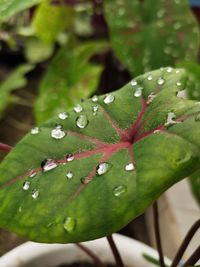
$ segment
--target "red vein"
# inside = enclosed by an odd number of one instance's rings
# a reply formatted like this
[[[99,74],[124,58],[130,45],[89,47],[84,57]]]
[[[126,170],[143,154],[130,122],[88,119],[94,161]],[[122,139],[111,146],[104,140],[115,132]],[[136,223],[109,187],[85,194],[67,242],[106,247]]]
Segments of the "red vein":
[[[12,150],[13,147],[9,145],[2,143],[0,143],[0,150],[5,152],[8,153]]]
[[[69,135],[72,135],[78,137],[81,139],[87,140],[88,141],[97,145],[104,145],[109,143],[106,143],[96,138],[91,137],[83,134],[81,133],[74,132],[70,130],[68,130],[64,132],[71,134]]]

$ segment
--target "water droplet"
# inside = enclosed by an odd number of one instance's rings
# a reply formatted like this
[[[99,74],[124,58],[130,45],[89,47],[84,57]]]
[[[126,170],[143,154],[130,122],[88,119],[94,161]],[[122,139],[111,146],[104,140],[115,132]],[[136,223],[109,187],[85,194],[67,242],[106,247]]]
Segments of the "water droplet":
[[[176,74],[180,73],[180,70],[176,70],[175,74],[176,72]]]
[[[92,102],[98,102],[98,96],[96,95],[95,94],[92,98]]]
[[[34,178],[32,177],[36,176],[37,172],[35,170],[31,170],[31,172],[30,170],[28,175],[30,178]]]
[[[136,168],[135,167],[133,163],[129,163],[125,166],[125,170],[128,171],[132,171]]]
[[[118,197],[125,193],[127,189],[126,190],[126,186],[122,185],[118,186],[113,189],[113,195],[117,197]]]
[[[179,165],[183,164],[187,162],[191,159],[191,153],[187,152],[189,153],[184,153],[182,157],[177,160],[176,163]]]
[[[111,94],[107,94],[104,98],[104,102],[105,104],[109,104],[113,102],[114,102],[115,98],[115,96]]]
[[[148,97],[147,104],[149,104],[154,100],[157,95],[153,92],[151,92],[151,93]]]
[[[68,154],[66,157],[67,162],[70,162],[74,160],[74,156],[72,154]]]
[[[71,232],[75,229],[76,223],[76,221],[71,217],[67,217],[64,222],[63,226],[66,231],[70,233]]]
[[[154,134],[159,133],[162,131],[158,129],[157,129],[153,131]]]
[[[104,162],[102,163],[101,163],[97,166],[96,171],[97,175],[99,175],[99,176],[104,174],[108,172],[110,170],[111,166],[109,163]]]
[[[148,81],[151,81],[153,79],[152,75],[149,75],[147,78]]]
[[[34,189],[32,192],[32,197],[33,199],[37,199],[39,196],[40,195],[39,190]]]
[[[76,125],[80,128],[82,129],[86,127],[87,126],[89,121],[88,120],[86,115],[80,115],[76,120]]]
[[[91,179],[89,179],[86,177],[80,179],[81,183],[86,185],[87,184],[91,182]]]
[[[69,172],[67,172],[66,176],[68,179],[72,179],[73,178],[73,174],[70,170]]]
[[[142,94],[143,87],[138,87],[134,93],[135,98],[136,97],[140,97]]]
[[[132,80],[131,83],[132,86],[136,86],[137,85],[137,81],[136,80]]]
[[[177,86],[181,86],[182,84],[179,80],[176,84]]]
[[[67,112],[62,112],[58,114],[59,119],[63,120],[67,119],[69,115],[68,114]]]
[[[65,137],[66,133],[62,130],[62,126],[61,125],[57,125],[54,129],[52,129],[51,133],[51,137],[55,139],[63,139],[61,138]]]
[[[182,90],[177,92],[177,97],[183,99],[187,99],[187,90]]]
[[[38,134],[40,131],[39,127],[35,127],[31,129],[31,134],[34,135]]]
[[[173,69],[171,68],[173,67],[167,67],[166,71],[169,73],[171,73]]]
[[[79,113],[83,111],[83,107],[79,104],[78,104],[74,107],[74,111],[77,113]]]
[[[195,117],[195,121],[200,121],[200,113],[198,113]]]
[[[93,115],[95,116],[96,115],[99,108],[96,104],[95,106],[92,107]]]
[[[158,86],[159,85],[163,85],[165,82],[166,81],[162,78],[159,78],[157,81]]]
[[[172,112],[169,112],[167,115],[167,120],[165,124],[163,125],[167,126],[177,123],[174,119],[176,119],[176,115]]]
[[[47,159],[43,161],[41,165],[41,166],[43,170],[43,172],[46,172],[51,170],[57,167],[58,165],[58,164],[55,160],[51,159]]]
[[[31,186],[31,182],[29,181],[25,181],[23,184],[23,190],[29,190],[30,186]]]

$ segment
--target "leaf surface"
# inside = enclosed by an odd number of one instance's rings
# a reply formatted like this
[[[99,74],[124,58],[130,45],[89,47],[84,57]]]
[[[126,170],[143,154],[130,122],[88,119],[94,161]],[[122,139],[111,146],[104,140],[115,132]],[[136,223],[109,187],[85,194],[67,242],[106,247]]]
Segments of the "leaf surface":
[[[197,23],[188,5],[188,1],[186,0],[181,1],[167,0],[162,1],[156,0],[143,1],[137,0],[124,0],[120,1],[112,0],[105,0],[104,3],[106,19],[109,27],[110,35],[112,46],[116,54],[121,61],[129,70],[134,75],[138,75],[150,70],[155,69],[159,67],[171,65],[174,66],[177,61],[187,59],[193,60],[196,59],[199,46],[199,32]]]
[[[58,243],[75,242],[93,239],[109,234],[121,228],[144,211],[164,191],[178,181],[198,170],[200,165],[200,122],[198,118],[200,111],[200,106],[198,102],[177,97],[178,91],[185,87],[188,78],[184,70],[168,68],[164,68],[138,77],[119,90],[110,94],[89,99],[82,103],[77,108],[68,110],[68,116],[57,116],[48,121],[24,137],[0,165],[0,226],[33,240],[43,242]]]
[[[1,98],[0,105],[0,119],[2,116],[4,111],[8,104],[10,100],[10,94],[13,90],[18,89],[26,85],[27,81],[26,82],[25,74],[32,70],[33,69],[33,65],[25,64],[18,67],[8,75],[8,76],[4,81],[0,83],[0,100]]]
[[[47,71],[44,76],[41,82],[39,89],[39,96],[35,108],[35,113],[37,121],[40,123],[48,119],[57,113],[71,107],[78,101],[82,98],[85,98],[91,95],[97,88],[98,83],[100,75],[102,71],[102,66],[90,63],[89,60],[94,53],[98,53],[103,51],[108,48],[106,43],[86,43],[86,44],[75,46],[73,49],[71,46],[67,46],[61,49],[53,60],[50,64]]]

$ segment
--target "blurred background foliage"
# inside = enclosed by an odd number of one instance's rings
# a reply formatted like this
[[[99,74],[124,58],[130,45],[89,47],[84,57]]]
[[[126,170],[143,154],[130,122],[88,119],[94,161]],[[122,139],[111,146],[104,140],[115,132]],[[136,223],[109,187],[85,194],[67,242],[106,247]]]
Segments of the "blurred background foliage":
[[[79,101],[84,101],[84,98],[118,89],[134,77],[148,71],[165,66],[182,67],[188,71],[191,81],[196,84],[194,89],[188,82],[187,95],[190,99],[200,100],[199,34],[200,1],[176,0],[32,0],[0,0],[0,120],[9,124],[25,133],[35,124],[41,123],[61,111],[65,111]],[[191,180],[195,194],[200,200],[200,179],[197,173]],[[3,133],[7,136],[8,129]],[[11,133],[13,140],[17,141]]]

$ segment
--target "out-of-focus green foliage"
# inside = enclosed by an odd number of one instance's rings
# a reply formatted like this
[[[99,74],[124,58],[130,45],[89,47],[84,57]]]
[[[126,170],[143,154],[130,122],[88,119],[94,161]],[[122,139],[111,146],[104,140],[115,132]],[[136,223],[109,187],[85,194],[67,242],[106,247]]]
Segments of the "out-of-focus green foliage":
[[[69,45],[63,48],[58,52],[56,56],[50,64],[44,77],[41,82],[39,89],[39,95],[36,104],[35,109],[35,113],[38,124],[46,120],[57,113],[59,111],[65,110],[73,105],[82,98],[85,98],[91,95],[97,88],[98,83],[100,75],[102,71],[102,66],[97,65],[88,62],[91,56],[97,53],[104,51],[108,48],[108,43],[87,43],[80,45]]]
[[[3,115],[3,113],[7,105],[11,99],[11,95],[10,94],[13,90],[18,89],[26,85],[27,83],[27,81],[24,75],[33,69],[33,66],[31,65],[26,64],[18,67],[8,75],[8,76],[4,81],[0,83],[0,119]]]

